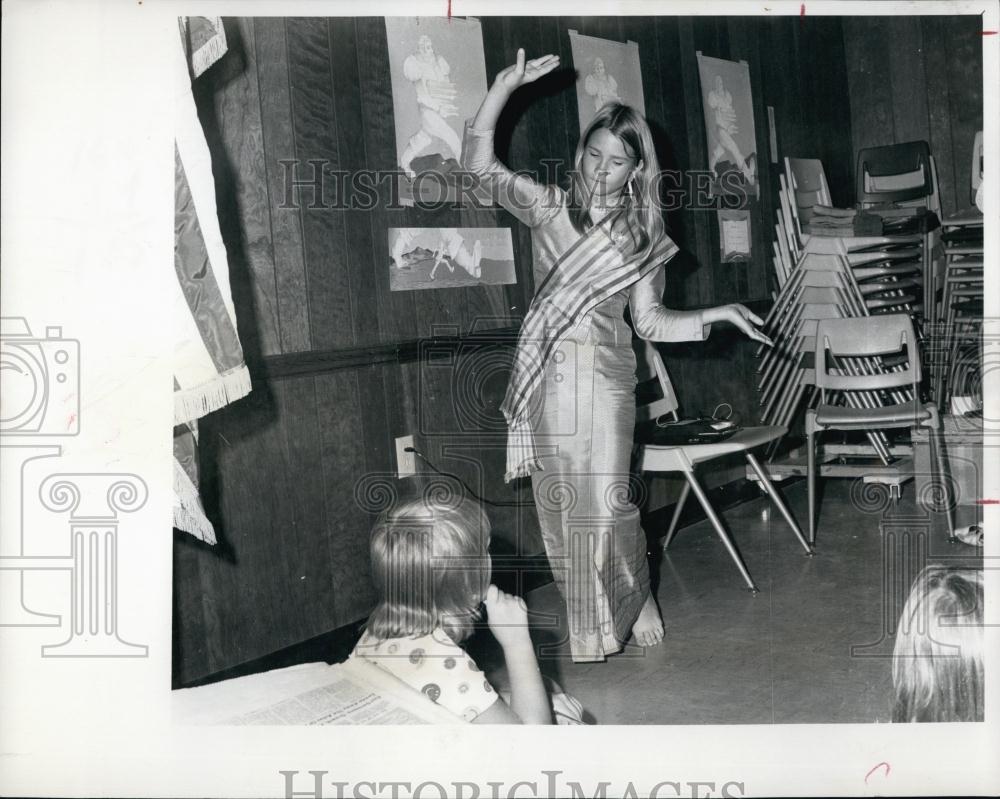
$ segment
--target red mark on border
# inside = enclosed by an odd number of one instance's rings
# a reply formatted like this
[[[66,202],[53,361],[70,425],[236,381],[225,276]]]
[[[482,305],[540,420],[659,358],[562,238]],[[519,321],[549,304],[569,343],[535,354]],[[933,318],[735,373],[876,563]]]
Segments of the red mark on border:
[[[448,0],[447,5],[447,17],[450,21],[452,14],[452,4],[451,0]]]
[[[982,36],[986,36],[997,35],[999,31],[991,30],[987,31],[985,30],[980,32]]]
[[[800,6],[800,18],[804,18],[806,14],[806,6],[803,2]]]
[[[875,766],[866,774],[865,779],[865,783],[867,784],[870,776],[877,770],[884,767],[885,771],[884,776],[888,776],[891,769],[890,765],[886,762],[881,762]]]
[[[974,504],[981,505],[1000,505],[1000,499],[977,499]]]
[[[77,413],[71,413],[68,418],[67,429],[71,429],[77,418]]]

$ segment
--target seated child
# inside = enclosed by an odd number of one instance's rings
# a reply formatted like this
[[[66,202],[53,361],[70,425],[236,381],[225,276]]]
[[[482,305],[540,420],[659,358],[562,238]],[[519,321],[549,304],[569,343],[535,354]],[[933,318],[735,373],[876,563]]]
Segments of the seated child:
[[[446,503],[423,497],[406,503],[384,514],[373,530],[371,542],[372,576],[380,599],[353,654],[373,662],[462,719],[476,723],[552,724],[553,713],[529,634],[526,606],[521,598],[504,593],[490,583],[491,563],[488,551],[490,524],[482,508],[467,498]],[[485,601],[489,628],[502,648],[510,680],[511,696],[509,705],[497,692],[459,643],[468,637]]]
[[[915,580],[899,621],[893,656],[893,677],[895,697],[893,722],[912,722],[982,721],[984,685],[983,658],[983,574],[981,570],[933,565],[925,568]]]

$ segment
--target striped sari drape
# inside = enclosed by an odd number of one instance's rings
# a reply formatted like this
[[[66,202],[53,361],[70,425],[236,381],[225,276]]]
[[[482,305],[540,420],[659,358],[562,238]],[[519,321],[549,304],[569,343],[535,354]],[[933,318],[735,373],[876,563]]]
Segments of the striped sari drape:
[[[530,408],[542,379],[546,363],[553,351],[583,316],[602,302],[633,284],[674,254],[676,246],[669,237],[663,236],[644,258],[642,254],[626,257],[615,245],[610,234],[614,214],[609,214],[574,243],[558,260],[537,290],[520,332],[510,379],[501,409],[508,423],[506,482],[541,469],[529,420]]]

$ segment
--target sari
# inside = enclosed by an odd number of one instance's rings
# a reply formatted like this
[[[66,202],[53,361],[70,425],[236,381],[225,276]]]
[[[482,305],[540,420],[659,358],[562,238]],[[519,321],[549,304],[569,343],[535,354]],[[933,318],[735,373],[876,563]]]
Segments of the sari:
[[[661,304],[665,281],[662,267],[678,250],[666,235],[643,262],[623,254],[616,245],[612,219],[606,218],[581,235],[571,223],[564,191],[508,170],[494,155],[491,130],[479,131],[467,125],[462,162],[510,213],[531,228],[533,266],[537,291],[523,323],[503,409],[509,425],[506,480],[530,474],[541,534],[553,576],[567,607],[569,647],[574,662],[599,661],[622,648],[650,591],[646,540],[631,493],[630,472],[635,413],[635,358],[632,348],[633,333],[623,318],[627,304],[638,336],[659,341],[697,341],[709,334],[698,313],[673,311]]]

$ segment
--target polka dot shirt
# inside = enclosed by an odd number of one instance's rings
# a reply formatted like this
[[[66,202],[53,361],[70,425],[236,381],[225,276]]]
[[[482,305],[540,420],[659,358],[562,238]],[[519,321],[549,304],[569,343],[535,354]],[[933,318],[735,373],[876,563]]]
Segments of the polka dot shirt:
[[[366,632],[355,648],[354,654],[369,660],[425,695],[433,701],[466,721],[471,721],[491,706],[499,696],[469,655],[446,634],[443,629],[439,628],[433,632],[423,636],[380,640]]]

